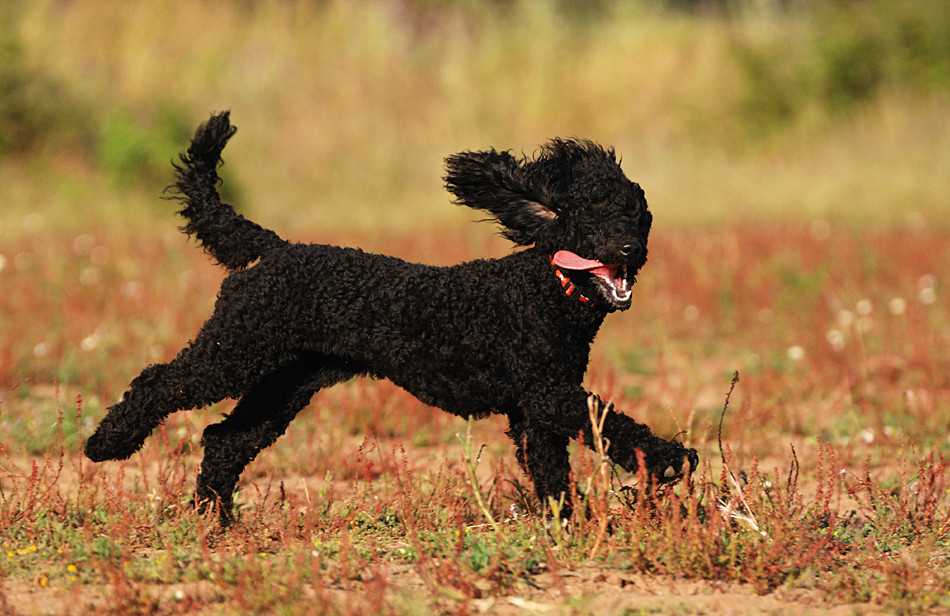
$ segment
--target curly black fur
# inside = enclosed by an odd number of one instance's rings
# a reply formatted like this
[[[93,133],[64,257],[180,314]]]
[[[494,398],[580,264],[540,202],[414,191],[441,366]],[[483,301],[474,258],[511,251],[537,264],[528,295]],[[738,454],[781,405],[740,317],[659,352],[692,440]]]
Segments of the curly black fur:
[[[227,112],[214,116],[198,130],[188,152],[182,155],[173,189],[183,205],[184,231],[195,237],[218,262],[233,272],[223,281],[213,314],[197,335],[170,363],[147,366],[85,444],[85,454],[94,461],[129,458],[170,412],[206,406],[228,397],[241,399],[231,414],[203,432],[204,457],[196,486],[199,503],[219,503],[224,521],[229,519],[233,491],[244,467],[279,437],[316,391],[357,375],[390,379],[425,402],[461,417],[483,417],[495,412],[507,415],[519,462],[533,479],[542,502],[570,491],[567,442],[591,428],[583,381],[592,342],[606,314],[630,305],[610,297],[596,277],[585,271],[566,272],[579,293],[594,301],[585,304],[565,294],[549,257],[561,249],[608,264],[622,264],[631,285],[646,260],[646,245],[652,219],[642,189],[623,175],[613,152],[587,141],[553,140],[531,160],[496,151],[460,153],[447,159],[446,184],[459,203],[488,212],[502,225],[504,236],[527,248],[500,259],[478,260],[449,267],[425,266],[349,248],[293,244],[239,215],[219,198],[216,188],[221,151],[235,131]],[[647,426],[611,409],[603,426],[613,460],[629,471],[637,470],[637,449],[643,453],[647,468],[660,482],[677,478],[697,467],[696,451],[654,435]]]

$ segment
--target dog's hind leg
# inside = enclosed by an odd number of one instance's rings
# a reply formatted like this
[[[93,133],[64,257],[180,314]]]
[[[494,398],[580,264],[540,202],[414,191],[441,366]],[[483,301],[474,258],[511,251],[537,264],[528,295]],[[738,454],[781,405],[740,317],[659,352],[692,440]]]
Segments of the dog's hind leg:
[[[132,381],[129,389],[118,402],[110,407],[106,416],[86,443],[84,451],[87,457],[96,462],[112,459],[126,459],[140,449],[145,440],[156,426],[170,413],[185,408],[192,408],[200,404],[189,401],[184,390],[177,385],[185,375],[179,364],[174,361],[166,364],[151,365]],[[193,383],[194,375],[187,375]],[[223,395],[212,401],[223,399]]]
[[[279,366],[279,355],[262,344],[254,345],[234,334],[229,339],[210,335],[207,331],[220,331],[220,327],[208,327],[213,323],[210,319],[204,331],[171,362],[149,366],[134,379],[122,399],[111,407],[93,435],[87,440],[84,451],[91,460],[125,459],[140,449],[146,438],[169,414],[177,411],[203,407],[229,397],[239,397],[260,379],[260,375],[270,373]]]
[[[279,369],[268,375],[243,396],[232,412],[221,422],[208,426],[203,433],[202,444],[205,449],[196,488],[196,500],[201,508],[217,503],[222,521],[227,524],[231,519],[232,495],[240,475],[246,465],[254,459],[260,451],[273,443],[286,429],[295,416],[305,407],[315,392],[360,373],[347,363],[325,358],[305,357],[297,362]]]

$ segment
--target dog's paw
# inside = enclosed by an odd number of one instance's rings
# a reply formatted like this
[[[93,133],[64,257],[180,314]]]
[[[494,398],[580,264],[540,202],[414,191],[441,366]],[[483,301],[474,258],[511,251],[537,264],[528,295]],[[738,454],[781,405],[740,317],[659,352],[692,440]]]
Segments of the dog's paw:
[[[96,433],[89,437],[84,446],[84,453],[87,458],[94,462],[101,462],[111,458],[109,449],[100,434]]]
[[[664,483],[673,482],[693,473],[698,468],[699,462],[698,454],[695,449],[690,448],[683,454],[681,459],[675,460],[666,465],[662,472],[653,472],[659,482]]]
[[[127,459],[140,450],[150,431],[139,428],[130,432],[116,430],[112,425],[107,423],[110,419],[107,417],[97,430],[86,441],[83,452],[92,462],[100,462],[108,460],[122,460]]]

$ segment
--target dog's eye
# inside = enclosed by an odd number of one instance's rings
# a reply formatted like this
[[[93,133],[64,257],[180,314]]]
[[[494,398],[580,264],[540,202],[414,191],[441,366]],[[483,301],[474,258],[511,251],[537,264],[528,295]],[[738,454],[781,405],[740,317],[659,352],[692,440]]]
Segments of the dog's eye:
[[[627,215],[622,218],[618,226],[618,230],[622,233],[628,235],[637,233],[640,228],[640,222],[638,217],[631,216]]]

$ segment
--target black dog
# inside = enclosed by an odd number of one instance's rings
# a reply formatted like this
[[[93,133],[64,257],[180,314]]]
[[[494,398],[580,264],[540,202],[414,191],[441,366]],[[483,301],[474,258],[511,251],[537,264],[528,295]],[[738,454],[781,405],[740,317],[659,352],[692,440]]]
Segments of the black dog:
[[[586,141],[553,139],[533,160],[518,160],[505,151],[464,152],[447,158],[446,184],[459,203],[491,213],[503,227],[503,235],[524,249],[501,259],[479,260],[450,267],[425,266],[349,248],[291,243],[239,215],[219,198],[216,188],[221,151],[235,130],[226,111],[199,128],[171,187],[183,204],[184,231],[196,237],[210,254],[232,273],[222,284],[213,315],[171,363],[147,366],[85,444],[85,454],[94,461],[129,458],[170,412],[206,406],[226,398],[241,398],[231,414],[203,432],[205,452],[197,482],[198,503],[219,503],[224,521],[229,520],[233,491],[245,466],[279,437],[316,391],[358,375],[389,379],[425,402],[464,418],[505,413],[520,464],[531,477],[543,505],[570,491],[569,440],[591,432],[587,393],[581,385],[589,360],[590,346],[607,313],[630,308],[634,278],[645,262],[652,217],[640,186],[626,179],[612,151]],[[648,427],[609,409],[603,429],[612,459],[630,472],[637,469],[639,449],[649,472],[660,482],[676,480],[699,464],[696,451],[653,435]]]

